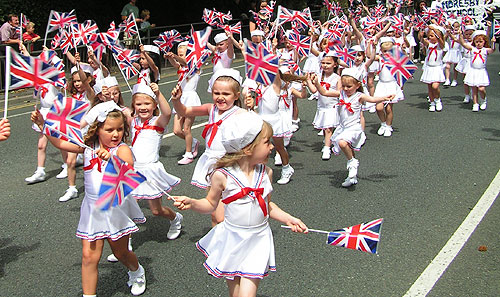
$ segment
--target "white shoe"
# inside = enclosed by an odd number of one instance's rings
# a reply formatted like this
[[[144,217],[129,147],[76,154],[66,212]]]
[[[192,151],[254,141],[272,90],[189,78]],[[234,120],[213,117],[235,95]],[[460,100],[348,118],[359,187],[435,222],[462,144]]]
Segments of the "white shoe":
[[[435,102],[431,102],[429,107],[429,111],[431,112],[435,112],[436,110],[436,106]]]
[[[83,158],[83,154],[77,154],[76,162],[75,164],[76,166],[80,166],[83,165],[84,161]]]
[[[353,178],[347,177],[345,181],[342,183],[342,187],[346,187],[346,188],[356,184],[358,183],[358,181],[356,177]]]
[[[438,112],[442,111],[443,107],[441,99],[436,99],[435,102],[435,106],[437,112],[438,110]]]
[[[282,139],[284,140],[284,144],[285,148],[288,147],[289,144],[291,140],[291,136],[286,136]]]
[[[385,122],[382,122],[377,132],[378,135],[380,136],[384,135],[386,127],[387,126]]]
[[[392,134],[393,129],[392,126],[386,126],[385,129],[383,136],[386,137],[390,137]]]
[[[312,93],[314,94],[311,94],[308,98],[309,101],[316,100],[317,98],[317,93]]]
[[[479,110],[479,104],[473,104],[472,111],[474,112],[478,112]]]
[[[140,295],[144,293],[146,288],[146,281],[144,268],[140,265],[139,264],[139,269],[140,271],[138,276],[134,276],[132,275],[136,273],[135,272],[129,271],[128,273],[129,277],[129,281],[127,283],[130,288],[131,286],[131,294],[135,296],[136,296]]]
[[[292,123],[291,130],[293,133],[299,130],[299,126],[298,123]]]
[[[463,102],[465,104],[471,103],[470,102],[470,95],[465,95]]]
[[[444,82],[443,86],[450,86],[450,82],[448,79]]]
[[[324,132],[322,129],[316,134],[319,136],[324,136]]]
[[[375,75],[374,80],[375,81],[379,81],[379,75]]]
[[[457,85],[457,81],[455,80],[453,80],[450,85],[452,87],[456,87]]]
[[[46,173],[44,171],[38,170],[31,176],[26,178],[25,177],[25,182],[28,182],[26,183],[31,184],[39,182],[45,181],[46,177]]]
[[[64,195],[59,198],[59,202],[65,202],[71,199],[79,197],[78,196],[78,190],[75,188],[68,188],[65,193]]]
[[[277,152],[276,152],[274,160],[274,164],[277,166],[281,166],[282,165],[282,161],[279,153]]]
[[[115,263],[119,261],[114,254],[111,254],[107,256],[107,261],[113,263]]]
[[[287,184],[290,180],[294,172],[294,170],[288,163],[288,166],[284,167],[283,168],[281,172],[281,177],[277,182],[277,183],[282,185]]]
[[[347,161],[347,168],[349,172],[348,177],[349,178],[356,178],[359,165],[359,161],[355,158],[353,157],[352,159]]]
[[[183,218],[183,216],[179,213],[177,212],[174,220],[170,221],[170,226],[169,230],[167,234],[167,238],[170,240],[176,239],[179,235],[180,235],[182,226],[181,225]]]
[[[331,152],[330,147],[326,146],[324,146],[322,150],[322,160],[329,160],[331,157]]]
[[[67,165],[66,163],[61,166],[63,168],[61,172],[57,175],[56,176],[57,179],[63,179],[67,177],[68,176],[67,169]]]
[[[479,105],[480,110],[486,110],[487,108],[487,99],[485,98],[484,100],[480,102],[480,107]]]

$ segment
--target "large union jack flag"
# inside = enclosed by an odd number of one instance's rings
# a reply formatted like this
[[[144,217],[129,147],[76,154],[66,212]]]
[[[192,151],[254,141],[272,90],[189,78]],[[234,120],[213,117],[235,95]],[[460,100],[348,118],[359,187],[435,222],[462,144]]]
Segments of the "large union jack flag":
[[[402,87],[407,80],[412,77],[414,72],[416,71],[417,67],[409,58],[409,57],[405,55],[401,49],[397,48],[393,48],[392,50],[386,53],[382,56],[384,60],[384,64],[383,65],[389,69],[391,73],[397,81],[398,85]]]
[[[177,30],[173,29],[173,30],[162,32],[157,39],[153,41],[163,52],[168,53],[172,48],[174,44],[175,43],[183,41],[183,39],[181,35]]]
[[[226,21],[230,21],[232,20],[232,16],[230,12],[226,14],[223,13],[215,10],[215,9],[211,10],[206,8],[204,8],[202,18],[202,20],[206,23],[211,26],[219,26],[217,27],[223,26]]]
[[[140,57],[140,53],[136,50],[127,49],[122,47],[116,44],[111,47],[112,51],[117,63],[120,68],[121,72],[129,79],[140,73],[135,67],[131,64]]]
[[[327,244],[366,252],[377,254],[377,247],[380,237],[380,232],[383,219],[381,218],[370,222],[357,225],[330,232],[329,233],[327,239]]]
[[[55,100],[53,105],[47,115],[44,126],[44,133],[67,141],[70,141],[83,146],[83,137],[80,128],[80,123],[81,119],[89,107],[89,102],[79,100],[70,97],[66,97],[61,94],[58,94],[58,98]]]
[[[121,205],[126,197],[136,188],[142,183],[146,181],[146,177],[139,172],[135,171],[133,167],[113,154],[108,161],[103,174],[103,178],[99,190],[99,199],[95,202],[95,206],[102,211],[107,211],[114,207]]]
[[[296,27],[305,26],[309,26],[312,22],[311,15],[309,9],[307,8],[302,11],[298,11],[285,8],[286,7],[279,6],[278,14],[277,19],[277,25],[281,25],[287,22],[297,22],[301,24],[299,25],[296,24]]]
[[[189,75],[193,74],[197,70],[200,68],[204,60],[208,58],[210,51],[207,47],[208,40],[210,36],[212,29],[211,27],[207,27],[207,28],[201,31],[193,31],[188,42],[186,54],[186,61]]]
[[[265,85],[269,85],[273,82],[278,71],[279,57],[269,52],[261,43],[257,44],[250,41],[248,41],[246,46],[245,65],[246,73],[247,77],[251,79],[261,83]]]
[[[20,55],[11,48],[7,48],[11,51],[10,66],[10,85],[11,89],[25,88],[30,87],[39,87],[46,83],[49,83],[54,85],[59,84],[64,84],[65,77],[64,72],[43,61],[42,59]]]
[[[58,11],[51,10],[48,23],[47,32],[51,32],[60,29],[64,28],[68,25],[72,24],[77,23],[77,19],[75,13],[74,15],[74,10],[69,11],[71,12],[66,13],[56,12]]]
[[[385,6],[382,4],[375,6],[372,11],[372,15],[375,17],[381,17],[385,14],[386,10]]]
[[[64,54],[65,54],[72,48],[76,49],[76,46],[74,42],[75,41],[72,30],[71,30],[69,26],[66,30],[61,28],[59,32],[61,37],[58,45],[61,49],[63,53]]]
[[[227,31],[231,32],[233,34],[241,34],[241,22],[238,22],[233,25],[226,25],[222,27],[223,26],[219,27],[222,28]]]
[[[290,43],[294,46],[298,53],[302,56],[308,56],[310,51],[311,45],[311,36],[306,36],[300,35],[294,32],[290,32],[287,37]]]
[[[86,45],[90,43],[92,38],[99,32],[98,27],[94,21],[90,20],[87,20],[80,24],[73,24],[72,27],[74,42],[75,45]]]
[[[126,33],[128,38],[130,38],[135,35],[137,35],[139,31],[138,30],[133,13],[131,13],[119,26],[120,30],[125,32]]]

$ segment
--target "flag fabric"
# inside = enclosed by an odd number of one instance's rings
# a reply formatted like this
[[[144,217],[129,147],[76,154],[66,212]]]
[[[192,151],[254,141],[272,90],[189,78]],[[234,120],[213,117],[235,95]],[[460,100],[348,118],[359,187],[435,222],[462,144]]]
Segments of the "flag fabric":
[[[339,48],[338,48],[334,51],[334,55],[338,57],[343,61],[350,67],[352,67],[354,63],[354,60],[356,56],[356,51],[349,48],[343,47]]]
[[[59,42],[59,46],[63,53],[64,54],[66,54],[69,50],[69,49],[73,48],[77,49],[74,43],[73,33],[71,31],[70,27],[67,27],[68,30],[64,29],[61,28],[60,31],[61,37]]]
[[[493,20],[494,24],[494,35],[496,36],[500,35],[500,21],[495,19]]]
[[[392,23],[391,27],[395,29],[394,30],[401,32],[403,31],[404,25],[404,18],[402,14],[400,13],[396,14],[398,15],[393,15],[388,17],[387,20]]]
[[[226,14],[223,13],[215,10],[215,9],[211,10],[206,8],[203,11],[202,20],[206,23],[211,26],[224,26],[224,23],[228,21],[232,20],[232,16],[230,12]]]
[[[386,10],[385,6],[383,4],[379,4],[381,5],[378,5],[373,8],[372,15],[375,17],[381,17],[385,14]]]
[[[85,101],[80,100],[70,97],[66,97],[59,93],[58,98],[54,100],[54,104],[51,108],[46,117],[44,125],[44,133],[61,139],[66,141],[70,141],[81,146],[83,143],[83,137],[80,128],[80,122],[82,117],[89,108],[89,103]],[[57,132],[61,132],[69,137],[69,139],[65,136]]]
[[[75,45],[85,45],[89,44],[91,40],[98,32],[98,27],[94,21],[90,20],[87,20],[80,24],[73,24],[72,26],[74,42]]]
[[[113,154],[108,161],[103,174],[103,178],[99,190],[99,199],[95,202],[95,206],[102,211],[110,210],[112,208],[121,205],[126,197],[136,188],[142,183],[146,181],[146,177],[134,170],[133,167]]]
[[[222,28],[224,28],[224,30],[231,32],[233,34],[241,34],[241,22],[239,22],[233,25],[226,25]]]
[[[11,76],[10,85],[11,89],[25,88],[30,87],[39,87],[46,83],[56,85],[56,83],[64,83],[65,77],[64,72],[59,70],[45,62],[41,59],[33,57],[20,55],[11,48],[7,48],[11,51],[11,58],[9,71]]]
[[[25,14],[21,14],[20,24],[24,30],[27,26],[30,21],[29,20],[26,16]]]
[[[186,61],[188,69],[188,75],[195,73],[197,69],[201,67],[202,60],[208,58],[210,50],[207,47],[208,40],[210,36],[212,29],[210,26],[205,29],[200,31],[196,31],[192,32],[191,36],[188,42],[186,54]]]
[[[298,22],[305,26],[309,26],[311,22],[311,18],[310,11],[308,14],[308,8],[307,8],[302,11],[298,11],[285,8],[286,7],[279,6],[278,8],[277,25],[281,25],[287,22]]]
[[[309,54],[311,46],[311,36],[306,36],[300,35],[294,32],[290,32],[287,37],[289,41],[295,48],[300,55],[303,56],[307,57]]]
[[[51,32],[56,30],[65,28],[67,25],[71,25],[72,24],[77,23],[76,15],[74,14],[74,10],[69,11],[71,12],[66,13],[62,13],[52,10],[51,10],[48,23],[47,32]]]
[[[330,232],[327,237],[327,244],[366,252],[376,254],[377,252],[377,246],[380,239],[380,232],[383,219],[381,218],[370,222],[357,225]]]
[[[247,77],[251,79],[261,83],[265,85],[269,85],[273,82],[276,75],[278,71],[279,66],[279,57],[276,55],[269,52],[261,43],[257,44],[250,41],[248,41],[246,45],[245,65],[245,69]]]
[[[172,48],[174,44],[175,43],[183,41],[183,39],[181,35],[178,31],[174,29],[175,30],[166,31],[160,34],[158,38],[157,39],[153,41],[164,53],[168,53]]]
[[[139,31],[138,30],[133,13],[131,13],[119,26],[120,30],[126,33],[127,37],[130,38],[135,35],[137,35]]]
[[[391,73],[395,78],[399,86],[403,86],[406,81],[413,76],[413,74],[417,69],[417,67],[401,49],[394,47],[392,50],[382,56],[384,60],[383,65],[389,69]]]
[[[259,13],[263,15],[267,18],[270,19],[274,11],[274,6],[275,8],[276,1],[268,1],[268,5],[259,11]]]
[[[62,34],[64,34],[60,31],[58,31],[51,41],[51,45],[50,49],[54,50],[58,48],[62,39]]]
[[[139,70],[136,69],[132,63],[140,57],[140,53],[136,50],[127,49],[120,46],[116,44],[116,45],[112,46],[111,49],[118,65],[121,71],[127,79],[130,79],[136,75],[139,74]]]

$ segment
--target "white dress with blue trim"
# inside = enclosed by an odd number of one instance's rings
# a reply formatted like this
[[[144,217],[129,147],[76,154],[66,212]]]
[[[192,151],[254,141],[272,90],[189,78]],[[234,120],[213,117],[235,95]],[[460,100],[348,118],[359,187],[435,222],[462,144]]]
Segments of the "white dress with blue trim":
[[[425,67],[423,67],[423,71],[420,80],[422,82],[429,84],[437,82],[441,83],[445,81],[445,77],[443,69],[443,53],[448,49],[445,45],[445,49],[441,48],[438,43],[430,43],[427,49],[427,56],[425,62]]]
[[[267,197],[272,191],[272,186],[266,171],[265,165],[260,164],[255,167],[253,178],[251,184],[238,165],[232,167],[217,169],[227,177],[226,186],[222,194],[222,200],[225,204],[225,220],[213,228],[202,238],[196,244],[197,248],[207,257],[204,266],[209,274],[218,278],[234,279],[234,277],[255,278],[261,279],[271,271],[276,271],[273,237],[268,221],[268,204]],[[260,189],[263,201],[259,202],[255,192],[250,190],[248,195],[230,202],[232,197],[241,193],[243,188]],[[263,206],[267,213],[264,215]]]
[[[282,115],[279,111],[279,101],[282,100],[280,96],[287,96],[286,91],[280,90],[280,95],[276,94],[272,85],[270,85],[264,89],[262,96],[258,103],[258,113],[264,121],[268,122],[272,126],[273,132],[273,137],[286,137],[291,135],[291,122],[289,123],[282,119]]]
[[[342,151],[338,143],[342,140],[347,142],[353,150],[359,151],[362,146],[365,142],[366,136],[361,125],[360,121],[362,105],[359,100],[359,99],[362,94],[361,92],[356,92],[352,95],[349,98],[342,89],[341,91],[338,108],[339,120],[339,125],[335,130],[331,138],[333,147],[333,153],[337,155]]]
[[[489,86],[490,83],[488,74],[486,68],[487,58],[488,54],[486,48],[478,49],[474,47],[471,52],[470,66],[464,78],[464,84],[471,86],[478,87],[485,86]]]
[[[323,129],[336,127],[338,124],[338,118],[336,109],[336,105],[338,102],[338,98],[332,97],[323,96],[318,91],[317,109],[312,125],[317,129]],[[337,86],[337,83],[340,78],[340,76],[334,73],[327,77],[323,77],[321,83],[324,89],[329,90],[336,90]]]

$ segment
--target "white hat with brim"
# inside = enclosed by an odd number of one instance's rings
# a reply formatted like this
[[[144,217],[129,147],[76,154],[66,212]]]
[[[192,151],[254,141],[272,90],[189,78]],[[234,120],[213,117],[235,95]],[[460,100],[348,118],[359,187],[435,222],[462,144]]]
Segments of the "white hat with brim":
[[[463,28],[466,30],[476,30],[476,29],[475,25],[467,25]]]
[[[110,88],[110,87],[119,86],[118,82],[116,78],[117,77],[112,76],[108,76],[103,79],[103,86]]]
[[[144,94],[149,96],[156,100],[156,96],[152,90],[151,87],[146,84],[141,82],[133,86],[132,95],[133,96],[137,94]]]
[[[443,37],[446,33],[446,31],[444,27],[438,25],[432,24],[428,26],[430,27],[429,28],[435,29],[439,31],[443,34]]]
[[[94,91],[96,95],[102,92],[102,89],[104,81],[103,79],[101,80],[96,80],[96,81],[93,87]]]
[[[240,72],[232,68],[224,68],[219,70],[214,74],[213,75],[211,81],[212,83],[211,87],[219,77],[225,76],[233,78],[235,80],[241,85],[242,81],[242,76],[241,78]]]
[[[104,122],[109,112],[116,110],[121,110],[121,108],[112,100],[104,102],[98,104],[91,108],[85,116],[85,120],[88,124],[92,124],[93,123],[97,120],[100,122]]]
[[[254,112],[241,112],[230,117],[225,122],[221,132],[222,143],[227,153],[234,153],[240,151],[253,142],[261,131],[262,130],[263,122],[262,118]]]
[[[217,44],[224,41],[228,39],[228,37],[226,33],[220,33],[216,35],[215,34],[214,40],[216,44]]]
[[[391,37],[383,36],[385,37],[381,37],[379,40],[380,45],[381,44],[387,42],[389,42],[394,43],[394,39]]]
[[[353,50],[357,52],[364,52],[363,48],[359,45],[355,45],[351,47],[351,50]]]
[[[263,31],[259,30],[255,30],[251,32],[251,37],[256,36],[265,36],[265,33]]]
[[[93,73],[94,69],[88,64],[81,63],[80,66],[81,69],[85,72],[91,74]],[[78,72],[78,70],[77,66],[73,66],[71,69],[71,74]]]
[[[484,30],[476,30],[476,32],[475,30],[471,36],[472,40],[473,39],[477,36],[482,35],[488,36],[487,32]]]
[[[157,46],[153,45],[143,45],[143,47],[145,51],[154,53],[160,55],[160,50]]]
[[[350,76],[354,78],[359,81],[362,81],[362,72],[357,69],[358,68],[347,68],[343,69],[341,76]]]

